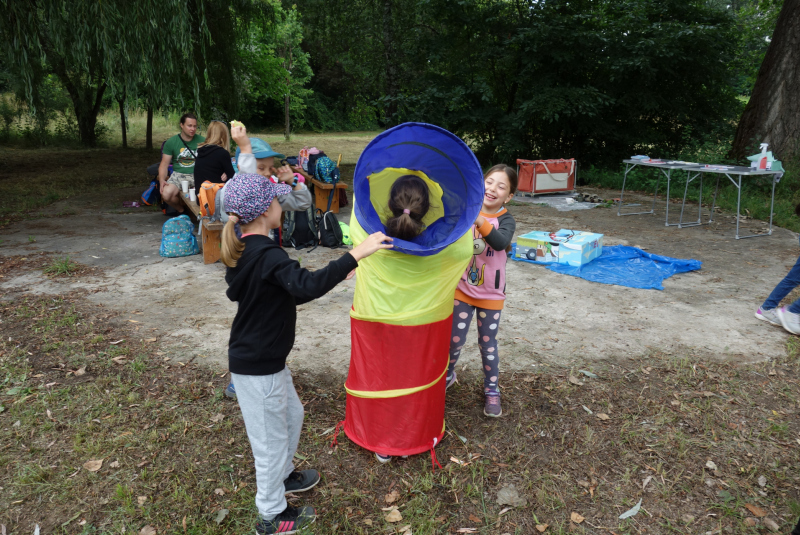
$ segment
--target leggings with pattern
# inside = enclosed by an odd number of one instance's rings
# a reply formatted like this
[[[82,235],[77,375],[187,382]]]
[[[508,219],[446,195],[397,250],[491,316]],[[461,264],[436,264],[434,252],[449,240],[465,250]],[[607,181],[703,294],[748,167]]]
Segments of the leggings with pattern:
[[[499,394],[498,381],[499,370],[498,366],[499,362],[498,346],[496,338],[500,321],[501,311],[479,308],[461,301],[455,300],[453,316],[452,334],[450,346],[450,360],[447,374],[448,380],[453,376],[455,366],[460,355],[467,336],[474,312],[477,310],[478,314],[477,322],[478,340],[482,360],[484,375],[484,389],[487,394]]]

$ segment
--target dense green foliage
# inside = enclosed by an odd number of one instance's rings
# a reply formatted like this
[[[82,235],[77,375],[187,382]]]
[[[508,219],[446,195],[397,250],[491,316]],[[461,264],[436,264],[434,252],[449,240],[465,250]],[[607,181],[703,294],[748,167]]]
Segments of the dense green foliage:
[[[292,128],[322,131],[380,128],[411,120],[436,123],[468,139],[484,163],[521,157],[576,157],[588,165],[606,166],[634,152],[676,155],[697,143],[728,142],[767,46],[782,0],[463,0],[301,0],[175,0],[131,2],[120,1],[0,0],[5,13],[0,24],[0,92],[12,91],[19,99],[0,101],[1,135],[9,139],[11,125],[23,112],[37,112],[19,133],[43,141],[49,136],[79,136],[85,144],[93,145],[104,127],[95,121],[99,111],[124,98],[128,106],[168,111],[196,110],[204,119],[241,119],[257,126],[282,127],[287,106]]]

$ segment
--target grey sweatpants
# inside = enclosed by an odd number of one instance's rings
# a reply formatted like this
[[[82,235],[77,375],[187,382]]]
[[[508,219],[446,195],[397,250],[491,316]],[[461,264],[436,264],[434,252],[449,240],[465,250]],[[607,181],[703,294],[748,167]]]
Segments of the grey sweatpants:
[[[230,373],[245,424],[255,463],[257,490],[255,499],[257,510],[263,519],[270,520],[285,510],[287,504],[284,494],[284,480],[295,470],[293,458],[297,448],[304,417],[304,408],[295,390],[290,369],[286,367],[281,371],[272,375],[256,376]]]

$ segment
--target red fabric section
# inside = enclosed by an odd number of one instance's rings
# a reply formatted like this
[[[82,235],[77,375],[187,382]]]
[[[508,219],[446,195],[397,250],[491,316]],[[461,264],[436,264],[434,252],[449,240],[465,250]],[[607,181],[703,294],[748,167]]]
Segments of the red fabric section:
[[[353,390],[379,391],[418,387],[428,384],[441,375],[441,379],[431,387],[413,394],[392,398],[363,398],[347,395],[345,433],[355,443],[371,451],[391,455],[412,455],[428,451],[443,438],[445,387],[446,378],[442,374],[447,363],[452,320],[451,316],[442,321],[420,326],[401,326],[351,319],[352,349],[350,368],[346,385]]]
[[[351,360],[346,386],[352,390],[383,391],[419,387],[430,383],[442,374],[448,362],[449,354],[449,340],[452,328],[452,315],[442,321],[418,326],[403,326],[360,320],[351,318]]]
[[[441,441],[443,436],[445,389],[445,377],[430,388],[411,395],[394,398],[375,399],[347,396],[346,409],[345,433],[352,441],[368,450],[386,455],[413,455],[431,450],[433,446]]]

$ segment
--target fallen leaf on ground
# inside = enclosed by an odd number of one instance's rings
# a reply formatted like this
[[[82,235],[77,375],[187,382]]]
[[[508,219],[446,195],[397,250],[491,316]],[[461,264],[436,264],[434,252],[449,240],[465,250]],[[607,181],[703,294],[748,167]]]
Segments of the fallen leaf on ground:
[[[749,527],[753,527],[757,525],[758,525],[759,521],[755,518],[751,517],[747,517],[744,521],[745,525]]]
[[[596,413],[596,417],[601,420],[605,421],[610,419],[610,416],[605,413]]]
[[[156,535],[156,529],[149,525],[146,525],[140,530],[139,535]]]
[[[92,460],[88,461],[83,464],[83,468],[91,472],[95,472],[99,471],[103,463],[103,458],[98,460]]]
[[[705,465],[705,467],[711,470],[717,470],[717,466],[713,461],[709,460],[708,460]]]
[[[578,524],[582,523],[585,519],[585,518],[576,512],[572,512],[570,516],[571,521],[577,524]]]
[[[150,339],[145,339],[144,342],[155,342],[158,340],[155,338],[148,338]]]
[[[218,413],[210,418],[211,421],[215,423],[219,423],[220,422],[224,419],[224,415],[222,413]]]
[[[126,362],[126,358],[123,356],[120,356],[112,358],[112,362],[113,361],[118,364],[124,364],[122,363]]]
[[[395,507],[385,515],[385,520],[390,523],[398,522],[403,519],[402,515],[396,507]]]
[[[112,461],[114,462],[110,463],[109,467],[114,468],[118,468],[120,465],[118,461]]]
[[[216,518],[215,516],[215,521],[218,525],[222,523],[225,519],[229,513],[229,509],[222,509],[217,512]]]
[[[363,521],[365,525],[371,526],[373,525],[373,521],[370,519],[366,519]]]
[[[539,532],[543,532],[546,531],[549,526],[548,524],[539,524],[535,526],[536,528]]]
[[[117,345],[125,341],[122,339],[114,342],[110,342],[110,345]]]
[[[508,507],[503,509],[498,513],[498,517],[501,516],[507,512],[513,509],[512,507]]]
[[[137,500],[139,506],[143,506],[146,502],[147,500],[147,496],[139,496],[138,495]]]
[[[214,491],[215,494],[220,496],[224,496],[225,492],[222,488],[216,488]]]
[[[393,491],[385,495],[385,502],[388,503],[393,503],[399,499],[400,498],[400,494],[397,490],[393,490]]]
[[[411,525],[410,524],[402,526],[397,529],[400,533],[400,535],[412,535]]]
[[[74,375],[77,376],[81,376],[85,375],[86,371],[86,366],[83,366],[76,370],[75,369]]]
[[[774,532],[778,532],[780,529],[778,525],[775,521],[770,518],[764,518],[763,523],[767,528]]]
[[[766,486],[767,482],[767,480],[765,476],[761,475],[760,477],[759,475],[758,482],[759,486],[764,487]]]
[[[473,522],[478,523],[482,523],[481,519],[473,514],[470,514],[468,518]]]
[[[187,517],[185,515],[182,520],[182,527],[184,532],[188,531],[187,530],[187,520],[186,522]]]
[[[473,533],[477,532],[477,529],[475,528],[460,528],[458,529],[457,529],[456,533]]]
[[[627,511],[623,513],[619,516],[619,519],[626,519],[630,517],[635,516],[639,511],[641,507],[642,503],[642,499],[640,497],[640,499],[636,505]]]
[[[648,477],[644,479],[642,485],[642,489],[644,490],[648,484],[653,478],[653,476],[648,476]]]
[[[498,505],[509,505],[513,507],[522,507],[526,505],[527,501],[525,497],[521,496],[515,486],[516,485],[511,484],[504,487],[498,491],[497,500]]]
[[[599,376],[593,373],[586,370],[579,370],[580,373],[590,378],[596,379],[600,377]]]
[[[768,514],[768,512],[761,508],[753,505],[751,504],[747,504],[746,502],[745,506],[754,516],[759,518],[764,517]]]
[[[582,386],[583,384],[583,382],[581,381],[576,377],[572,375],[571,374],[568,378],[568,381],[573,384],[578,386]]]

